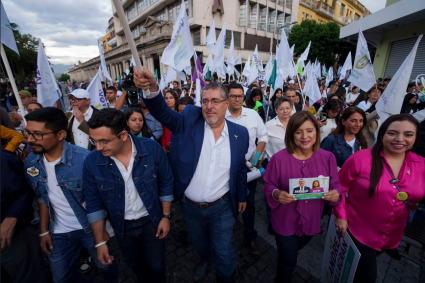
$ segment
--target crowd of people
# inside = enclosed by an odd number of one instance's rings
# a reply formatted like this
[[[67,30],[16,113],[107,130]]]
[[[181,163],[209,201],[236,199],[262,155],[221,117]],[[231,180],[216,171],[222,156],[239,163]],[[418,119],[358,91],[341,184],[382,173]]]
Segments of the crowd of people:
[[[2,179],[1,252],[2,282],[48,282],[43,258],[47,255],[53,282],[92,282],[84,273],[90,269],[92,261],[103,272],[104,282],[120,282],[114,254],[109,248],[109,240],[114,236],[124,260],[132,269],[139,282],[166,282],[166,237],[170,230],[171,208],[176,201],[180,203],[189,239],[201,259],[193,271],[195,281],[202,281],[214,261],[217,282],[235,282],[238,277],[232,243],[233,231],[238,225],[237,216],[242,213],[245,243],[252,254],[261,256],[255,224],[255,197],[259,179],[247,180],[248,173],[260,169],[264,174],[262,191],[267,208],[268,232],[275,237],[278,252],[275,282],[290,282],[297,263],[298,251],[307,245],[315,234],[322,233],[320,222],[323,216],[335,214],[335,225],[341,236],[350,235],[361,254],[353,282],[375,282],[377,277],[376,256],[385,251],[396,259],[400,258],[397,247],[418,206],[424,203],[425,189],[425,122],[419,123],[412,114],[425,108],[423,85],[413,83],[408,85],[400,113],[380,122],[375,107],[391,78],[379,79],[370,90],[363,90],[346,80],[333,80],[327,84],[325,78],[316,79],[323,98],[314,102],[303,95],[305,79],[285,79],[283,88],[274,91],[259,79],[248,85],[244,82],[207,80],[201,92],[200,105],[194,106],[196,84],[188,79],[185,84],[177,80],[161,91],[153,74],[144,69],[142,74],[135,70],[134,82],[138,90],[138,101],[129,102],[129,93],[118,86],[102,85],[108,108],[97,109],[91,105],[85,81],[79,86],[70,82],[61,90],[70,103],[70,109],[43,106],[38,103],[36,90],[32,85],[18,92],[26,113],[19,112],[12,88],[5,86],[1,97]],[[308,189],[304,179],[320,177],[329,178],[329,189],[325,193],[316,179]],[[322,192],[320,199],[297,200],[296,195]],[[292,189],[289,180],[298,180],[299,187]]]

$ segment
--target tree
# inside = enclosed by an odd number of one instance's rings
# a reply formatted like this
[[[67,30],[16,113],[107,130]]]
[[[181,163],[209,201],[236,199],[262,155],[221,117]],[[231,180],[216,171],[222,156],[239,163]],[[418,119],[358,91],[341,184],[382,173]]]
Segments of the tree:
[[[38,40],[30,34],[22,34],[19,30],[19,26],[14,23],[10,23],[11,27],[13,31],[16,42],[20,56],[6,46],[4,46],[7,57],[10,64],[12,72],[14,76],[16,82],[19,88],[23,88],[28,81],[33,81],[36,76],[37,64],[38,44]]]
[[[62,81],[65,82],[70,79],[70,76],[67,74],[62,74],[58,79],[58,81]]]
[[[313,20],[309,20],[307,19],[298,24],[293,27],[288,37],[288,41],[290,45],[296,44],[295,45],[294,55],[301,55],[308,46],[309,41],[311,41],[311,46],[308,57],[308,60],[314,62],[316,58],[322,63],[329,67],[334,65],[337,59],[341,65],[343,64],[347,55],[351,51],[353,57],[355,54],[356,46],[355,45],[339,39],[340,27],[336,22],[329,22],[324,24],[320,24]]]

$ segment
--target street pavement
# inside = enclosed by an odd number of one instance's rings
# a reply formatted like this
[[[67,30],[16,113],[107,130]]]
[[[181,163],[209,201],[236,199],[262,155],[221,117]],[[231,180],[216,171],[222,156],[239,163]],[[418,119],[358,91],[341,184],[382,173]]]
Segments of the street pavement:
[[[242,216],[238,217],[239,224],[233,235],[233,244],[238,273],[238,282],[273,282],[277,259],[277,252],[274,237],[267,233],[268,223],[265,206],[265,201],[262,192],[263,181],[259,180],[256,192],[256,213],[255,226],[258,233],[257,239],[261,252],[259,256],[252,255],[244,244]],[[199,258],[189,241],[179,203],[175,202],[172,206],[173,215],[170,232],[166,239],[166,246],[167,282],[182,282],[186,283],[193,282],[194,269]],[[405,236],[398,248],[402,258],[400,261],[393,260],[384,252],[378,258],[378,278],[377,283],[414,283],[425,282],[425,270],[424,266],[425,258],[424,246],[418,242]],[[321,220],[322,234],[316,234],[308,245],[299,252],[298,264],[293,277],[293,283],[319,283],[327,226],[328,216]],[[133,272],[123,260],[114,238],[112,238],[110,244],[118,265],[119,274],[123,283],[137,282]],[[103,276],[94,265],[92,270],[87,275],[95,282],[103,282]],[[214,266],[210,266],[208,275],[202,282],[215,282],[215,275]]]

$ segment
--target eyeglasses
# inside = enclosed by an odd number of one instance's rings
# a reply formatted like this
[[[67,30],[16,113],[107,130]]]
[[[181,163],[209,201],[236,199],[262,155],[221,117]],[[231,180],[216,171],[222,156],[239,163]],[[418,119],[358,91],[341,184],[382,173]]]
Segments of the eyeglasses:
[[[210,102],[213,106],[217,106],[220,103],[228,100],[224,99],[223,100],[215,99],[209,100],[205,99],[201,101],[202,105],[207,106]]]
[[[125,130],[124,130],[121,132],[116,136],[112,139],[111,140],[107,140],[99,141],[100,142],[93,140],[95,139],[89,138],[88,137],[89,142],[93,145],[96,146],[98,142],[102,147],[105,146],[121,135]]]
[[[244,96],[245,95],[230,95],[230,100],[234,100],[235,101],[240,99],[243,100]]]
[[[24,134],[28,137],[32,136],[36,141],[40,141],[43,140],[44,136],[45,135],[53,133],[56,133],[60,131],[54,131],[46,133],[32,133],[28,131],[27,132],[25,129]]]
[[[71,97],[70,96],[69,101],[79,101],[86,100],[86,98],[81,98],[81,99],[73,97]]]

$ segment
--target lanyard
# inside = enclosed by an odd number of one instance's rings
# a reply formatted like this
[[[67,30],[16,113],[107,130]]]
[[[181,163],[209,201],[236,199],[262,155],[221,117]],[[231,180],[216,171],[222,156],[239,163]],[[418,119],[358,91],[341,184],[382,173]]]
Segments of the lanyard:
[[[401,193],[401,191],[398,185],[399,180],[395,178],[392,172],[384,158],[381,157],[383,162],[385,165],[389,173],[392,178],[393,179],[389,182],[392,184],[395,184],[397,189],[398,189],[399,193]],[[407,206],[406,207],[408,211],[410,214],[409,203],[406,199],[405,201],[404,199],[403,204]]]

